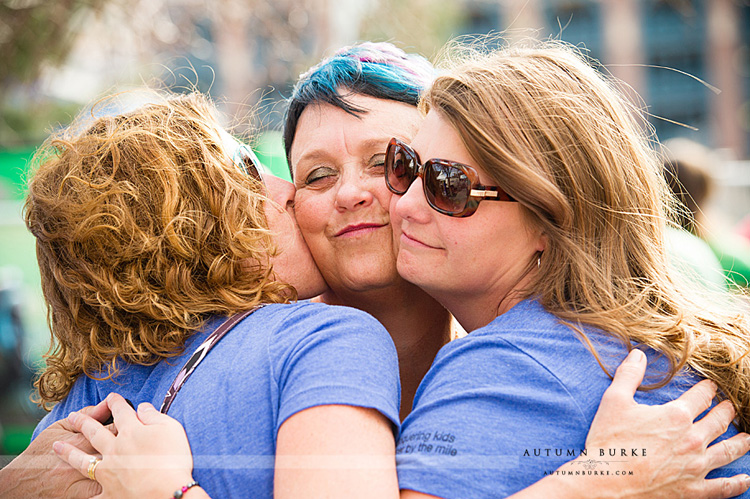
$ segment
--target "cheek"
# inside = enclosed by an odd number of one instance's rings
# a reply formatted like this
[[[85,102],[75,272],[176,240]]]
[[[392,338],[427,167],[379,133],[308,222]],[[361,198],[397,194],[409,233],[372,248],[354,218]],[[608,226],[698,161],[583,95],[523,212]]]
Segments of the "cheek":
[[[401,233],[401,227],[403,220],[399,215],[396,206],[401,196],[391,194],[389,201],[388,209],[389,213],[389,217],[394,237],[394,240],[397,244]]]
[[[327,193],[298,192],[295,198],[295,206],[294,210],[296,219],[300,229],[305,237],[319,233],[323,231],[330,217],[330,212],[333,206],[332,196]]]
[[[433,227],[438,240],[445,249],[443,264],[445,270],[452,274],[458,275],[471,274],[485,274],[497,265],[497,258],[502,252],[502,238],[498,241],[493,227],[468,218],[449,218],[439,214],[434,220]]]
[[[389,210],[390,205],[392,201],[393,193],[386,187],[385,181],[383,177],[378,177],[373,180],[373,185],[371,191],[380,204],[384,209]]]

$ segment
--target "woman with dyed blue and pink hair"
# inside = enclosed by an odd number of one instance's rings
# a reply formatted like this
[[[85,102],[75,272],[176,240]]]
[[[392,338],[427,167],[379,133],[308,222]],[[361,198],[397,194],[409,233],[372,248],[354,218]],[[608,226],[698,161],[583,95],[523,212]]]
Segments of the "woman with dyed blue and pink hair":
[[[401,397],[401,418],[409,414],[416,389],[440,348],[457,334],[451,330],[451,316],[443,307],[419,288],[401,278],[395,267],[397,248],[394,244],[388,208],[391,196],[383,180],[384,149],[392,135],[408,142],[416,133],[422,118],[416,106],[423,91],[434,78],[434,67],[421,56],[406,53],[388,43],[363,43],[342,49],[301,75],[290,99],[284,130],[284,144],[297,194],[295,198],[295,214],[304,237],[329,287],[318,299],[325,303],[351,306],[369,312],[386,327],[395,343],[400,361]]]

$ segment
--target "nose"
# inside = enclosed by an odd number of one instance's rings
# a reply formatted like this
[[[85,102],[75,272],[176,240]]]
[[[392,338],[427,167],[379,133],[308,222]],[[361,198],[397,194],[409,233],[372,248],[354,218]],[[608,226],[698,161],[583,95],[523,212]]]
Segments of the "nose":
[[[269,174],[263,174],[262,177],[270,198],[275,203],[283,210],[289,211],[293,207],[295,192],[295,188],[293,184],[285,180]]]
[[[429,221],[431,214],[431,209],[427,203],[423,191],[422,177],[417,177],[412,183],[403,195],[397,197],[395,204],[395,211],[397,216],[405,220],[416,223],[425,223]]]
[[[343,175],[336,193],[335,202],[336,208],[341,211],[347,210],[351,210],[367,206],[371,204],[373,200],[373,193],[371,189],[371,183],[358,172],[350,172]]]

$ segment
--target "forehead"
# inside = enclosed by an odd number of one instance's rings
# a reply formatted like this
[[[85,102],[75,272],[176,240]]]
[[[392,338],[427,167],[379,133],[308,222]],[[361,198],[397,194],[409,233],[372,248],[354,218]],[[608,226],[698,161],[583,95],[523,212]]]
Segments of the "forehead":
[[[419,155],[423,161],[434,158],[450,160],[477,167],[476,163],[464,145],[456,129],[437,111],[431,110],[425,118],[418,132],[412,141],[411,146]]]
[[[414,136],[422,119],[421,114],[416,107],[404,103],[356,94],[346,98],[351,104],[365,111],[356,116],[352,115],[337,107],[326,103],[315,103],[308,105],[300,117],[290,154],[293,168],[302,160],[320,156],[336,156],[342,154],[363,154],[374,149],[385,149],[389,139],[394,136],[408,141]]]

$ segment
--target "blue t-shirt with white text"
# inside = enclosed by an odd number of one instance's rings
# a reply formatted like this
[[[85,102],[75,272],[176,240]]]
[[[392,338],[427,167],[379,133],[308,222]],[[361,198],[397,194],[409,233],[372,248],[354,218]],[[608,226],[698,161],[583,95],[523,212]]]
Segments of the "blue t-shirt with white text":
[[[193,476],[211,497],[272,497],[274,456],[278,429],[287,418],[302,410],[320,405],[339,404],[376,409],[392,422],[394,430],[398,430],[400,391],[397,354],[389,334],[377,320],[363,312],[349,308],[305,302],[294,304],[270,304],[256,311],[239,323],[217,343],[181,388],[167,413],[184,425],[194,458]],[[183,354],[152,366],[126,365],[115,379],[98,381],[81,375],[67,396],[37,426],[34,436],[52,423],[85,406],[96,404],[115,391],[135,403],[150,402],[158,409],[175,377],[191,354],[224,319],[215,317],[208,321],[204,330],[189,339]]]
[[[580,454],[603,393],[611,381],[576,333],[534,300],[521,302],[486,326],[450,343],[441,349],[415,395],[413,412],[404,420],[396,451],[400,487],[445,498],[489,498],[506,497],[540,480]],[[624,452],[629,460],[642,457],[643,449],[614,449],[605,449],[605,455],[587,453],[583,461],[566,466],[572,477],[593,473],[616,476],[623,471]],[[698,381],[695,377],[683,373],[659,390],[637,392],[635,401],[646,404],[662,404],[674,399]],[[586,328],[587,335],[605,365],[613,372],[627,353],[623,345],[600,331]],[[708,478],[750,472],[750,458],[746,456],[726,467],[713,471]],[[648,352],[649,360],[646,383],[657,381],[653,376],[667,369],[665,361]],[[732,427],[721,438],[727,438],[738,432]]]

